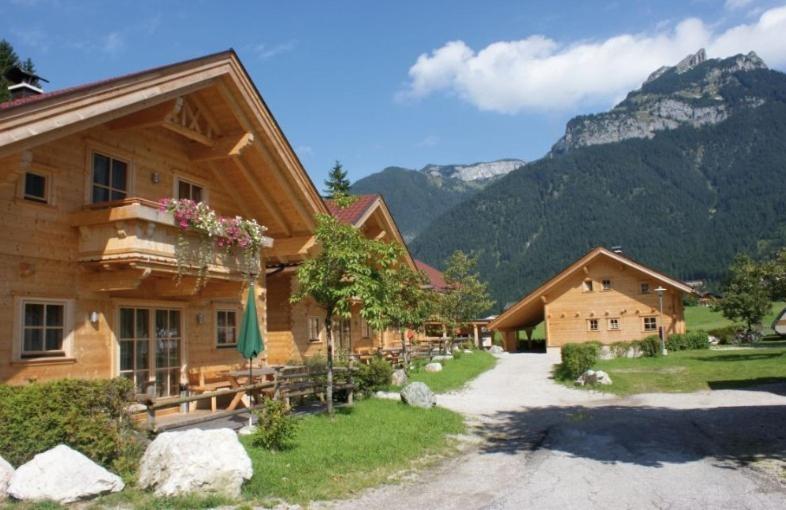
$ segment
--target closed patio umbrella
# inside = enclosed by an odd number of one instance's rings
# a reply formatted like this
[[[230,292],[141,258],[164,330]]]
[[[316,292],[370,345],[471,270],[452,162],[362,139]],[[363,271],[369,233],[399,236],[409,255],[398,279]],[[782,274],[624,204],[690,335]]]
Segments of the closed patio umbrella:
[[[252,381],[252,359],[260,354],[264,349],[264,344],[262,335],[259,326],[255,301],[254,288],[253,280],[249,285],[246,309],[242,319],[240,331],[237,344],[237,349],[245,358],[249,360],[249,385]],[[249,389],[249,404],[251,404],[251,393]],[[251,426],[251,414],[249,417],[249,426]]]

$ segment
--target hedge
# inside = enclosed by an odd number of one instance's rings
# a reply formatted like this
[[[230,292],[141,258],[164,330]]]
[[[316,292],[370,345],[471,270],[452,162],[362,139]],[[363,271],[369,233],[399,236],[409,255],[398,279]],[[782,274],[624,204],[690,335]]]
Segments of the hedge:
[[[119,378],[111,380],[87,380],[69,379],[18,386],[0,385],[0,455],[13,465],[18,466],[28,461],[35,455],[63,443],[79,451],[95,461],[122,474],[133,472],[143,447],[142,438],[137,436],[125,409],[132,391],[132,384],[126,379]]]
[[[668,351],[694,350],[705,349],[709,349],[710,346],[708,333],[704,331],[698,330],[680,334],[670,335],[666,342],[666,347]]]
[[[561,351],[562,361],[561,370],[563,377],[574,379],[577,378],[587,370],[592,368],[599,358],[600,344],[592,342],[587,343],[569,343],[564,345]]]

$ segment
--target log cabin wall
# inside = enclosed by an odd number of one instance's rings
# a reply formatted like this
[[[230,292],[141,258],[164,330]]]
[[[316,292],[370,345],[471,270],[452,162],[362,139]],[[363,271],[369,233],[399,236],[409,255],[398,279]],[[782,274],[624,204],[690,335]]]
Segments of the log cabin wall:
[[[205,186],[208,203],[221,214],[228,216],[242,215],[232,195],[214,180],[209,169],[192,162],[186,154],[186,141],[174,134],[160,129],[115,131],[101,126],[33,148],[27,155],[13,155],[0,161],[0,209],[2,213],[0,230],[0,382],[16,383],[65,377],[95,378],[117,376],[118,350],[116,337],[119,308],[123,306],[157,306],[182,310],[183,362],[189,366],[241,362],[235,349],[218,348],[216,344],[216,309],[237,309],[239,321],[246,291],[241,282],[230,282],[215,289],[212,283],[195,294],[164,298],[156,291],[162,286],[171,286],[172,274],[151,276],[133,292],[93,292],[88,287],[96,273],[85,269],[77,257],[80,232],[71,222],[71,215],[89,204],[92,151],[125,160],[129,165],[128,197],[139,197],[153,201],[173,195],[177,175]],[[68,303],[65,320],[67,343],[66,356],[48,359],[20,359],[18,352],[21,341],[19,303],[24,298],[57,299]],[[26,169],[47,176],[49,204],[38,204],[22,198],[22,180]],[[264,328],[266,310],[264,280],[263,276],[257,285],[258,313]],[[99,319],[94,325],[89,319],[91,312],[97,312]]]
[[[654,318],[659,322],[659,303],[657,294],[652,291],[662,283],[636,270],[604,257],[598,257],[586,265],[587,271],[579,270],[546,294],[545,315],[547,323],[548,346],[561,346],[567,343],[594,341],[609,344],[619,341],[628,341],[640,339],[650,335],[657,334],[657,330],[647,331],[644,327],[644,317]],[[664,285],[667,289],[664,298],[663,317],[666,334],[685,333],[685,327],[681,292]],[[590,330],[589,320],[597,320],[597,331]],[[603,290],[603,280],[609,280],[611,289]],[[617,319],[618,329],[611,329],[611,319]],[[642,293],[641,284],[648,284],[649,292]],[[592,282],[592,291],[587,290],[584,282]]]

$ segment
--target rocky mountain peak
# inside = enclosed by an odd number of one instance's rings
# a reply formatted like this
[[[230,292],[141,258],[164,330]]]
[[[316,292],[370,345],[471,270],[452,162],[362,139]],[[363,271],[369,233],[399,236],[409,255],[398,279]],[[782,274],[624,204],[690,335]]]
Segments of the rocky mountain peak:
[[[526,162],[518,159],[503,159],[490,162],[482,162],[465,165],[442,165],[430,164],[425,166],[421,171],[427,175],[437,178],[444,178],[457,179],[466,182],[483,181],[505,175],[518,168],[526,164]]]
[[[653,138],[658,131],[676,128],[687,124],[695,127],[715,124],[722,121],[735,112],[745,108],[758,107],[767,100],[766,93],[755,89],[749,80],[740,80],[738,74],[768,69],[762,59],[754,51],[723,59],[707,59],[705,50],[701,49],[687,56],[674,66],[664,66],[653,72],[637,90],[630,92],[624,100],[606,113],[576,117],[568,122],[565,135],[552,147],[551,156],[579,147],[616,142],[632,138]]]

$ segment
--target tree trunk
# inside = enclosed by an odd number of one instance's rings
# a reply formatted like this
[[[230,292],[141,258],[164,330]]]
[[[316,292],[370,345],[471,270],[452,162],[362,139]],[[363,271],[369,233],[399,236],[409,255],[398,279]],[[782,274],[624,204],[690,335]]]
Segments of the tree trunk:
[[[326,318],[325,322],[328,342],[327,355],[326,378],[326,398],[328,415],[332,418],[334,413],[333,404],[333,375],[334,353],[334,340],[332,324],[332,313],[329,313]]]
[[[400,336],[401,340],[402,350],[403,370],[407,371],[409,367],[408,352],[406,346],[405,335],[404,328],[399,327]]]

